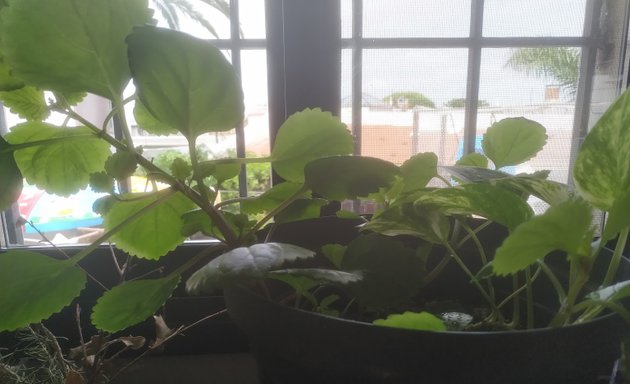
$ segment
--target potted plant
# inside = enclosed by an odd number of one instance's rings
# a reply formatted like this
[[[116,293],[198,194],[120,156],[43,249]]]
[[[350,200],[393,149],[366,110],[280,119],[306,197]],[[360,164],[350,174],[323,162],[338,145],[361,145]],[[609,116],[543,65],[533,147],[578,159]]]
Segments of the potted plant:
[[[300,378],[309,382],[419,382],[553,383],[564,382],[594,383],[612,371],[625,329],[620,319],[630,322],[623,300],[629,294],[629,265],[622,255],[630,221],[627,212],[630,153],[618,145],[627,141],[625,125],[630,95],[627,91],[613,104],[588,135],[579,152],[573,172],[575,188],[545,179],[549,172],[509,175],[500,169],[518,164],[534,156],[546,142],[545,128],[524,118],[504,119],[488,129],[483,142],[484,154],[475,153],[462,158],[456,166],[442,168],[448,175],[439,174],[434,154],[418,154],[401,166],[395,182],[373,195],[384,207],[360,227],[363,233],[346,245],[325,245],[321,253],[336,270],[362,273],[361,280],[336,290],[324,289],[309,277],[274,277],[291,285],[296,293],[289,302],[299,309],[278,305],[237,287],[226,289],[228,307],[238,323],[250,335],[262,369],[272,382],[291,382]],[[226,253],[195,274],[222,280],[222,260],[232,256]],[[527,200],[532,196],[545,202],[550,207],[543,212],[534,212]],[[323,158],[306,165],[306,173],[324,166],[333,159]],[[603,210],[607,218],[600,232],[593,212]],[[604,244],[618,237],[614,251],[605,249]],[[442,188],[426,185],[433,179],[441,180]],[[197,289],[198,276],[193,276],[188,286]],[[203,280],[201,286],[212,287]]]

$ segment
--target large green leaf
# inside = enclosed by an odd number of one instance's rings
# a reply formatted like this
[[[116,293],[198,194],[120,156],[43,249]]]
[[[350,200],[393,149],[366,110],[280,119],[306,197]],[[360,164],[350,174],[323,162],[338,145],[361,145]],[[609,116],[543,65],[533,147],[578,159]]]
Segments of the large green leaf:
[[[464,155],[460,159],[456,161],[456,165],[461,166],[470,166],[484,168],[488,168],[488,158],[481,154],[476,152],[475,152]]]
[[[401,314],[391,314],[385,319],[379,319],[372,321],[376,325],[407,329],[429,331],[446,331],[447,329],[441,319],[430,313],[426,312],[415,313],[408,311]]]
[[[349,287],[356,296],[360,304],[367,307],[377,308],[390,307],[403,303],[416,294],[422,285],[425,272],[424,262],[416,256],[414,250],[403,246],[401,242],[388,237],[375,234],[358,237],[349,244],[341,263],[341,268],[346,271],[363,273],[363,280]]]
[[[23,185],[23,177],[15,161],[12,150],[10,150],[10,145],[0,136],[0,212],[6,209],[16,202],[21,193]]]
[[[306,109],[290,116],[280,128],[276,137],[271,155],[273,168],[276,173],[286,180],[298,183],[304,182],[304,168],[306,164],[315,159],[328,156],[352,154],[354,146],[352,136],[345,125],[337,118],[328,112],[324,112],[319,109]]]
[[[123,195],[123,200],[116,200],[104,216],[104,228],[109,230],[127,221],[130,216],[152,204],[156,204],[139,217],[127,223],[125,227],[112,238],[116,246],[132,255],[143,258],[155,260],[163,256],[184,241],[185,237],[181,234],[183,226],[182,214],[194,208],[193,203],[179,192],[167,197],[164,196],[164,191],[155,193]]]
[[[104,164],[110,153],[109,145],[86,127],[63,128],[40,122],[27,122],[14,127],[12,131],[6,135],[6,140],[13,145],[42,141],[48,141],[44,144],[16,150],[15,157],[17,164],[27,181],[49,192],[66,196],[77,192],[81,189],[86,187],[89,181],[90,174],[103,170]]]
[[[86,91],[112,99],[119,98],[130,78],[126,47],[124,39],[131,31],[133,27],[151,22],[151,13],[145,0],[16,0],[9,2],[10,6],[3,10],[1,23],[2,47],[6,62],[12,67],[14,74],[28,83],[43,89],[72,92],[77,91]]]
[[[591,249],[590,245],[592,240],[592,216],[590,206],[582,200],[570,200],[551,207],[542,215],[535,217],[519,226],[504,242],[496,251],[493,266],[495,273],[502,275],[514,273],[525,268],[537,260],[541,259],[554,250],[564,251],[571,257],[586,257],[590,255]]]
[[[166,124],[160,121],[149,112],[145,106],[144,106],[140,100],[136,100],[133,111],[134,117],[139,127],[145,131],[151,134],[156,135],[168,135],[177,133],[177,130]]]
[[[521,117],[517,118],[507,118],[493,124],[484,135],[482,143],[482,147],[485,155],[492,161],[497,169],[507,166],[520,164],[535,156],[543,147],[546,143],[547,137],[545,128],[537,122]]]
[[[122,330],[145,320],[156,312],[172,294],[181,279],[178,275],[164,277],[160,279],[131,281],[115,287],[99,298],[91,316],[92,322],[97,328],[109,332],[114,332]]]
[[[438,157],[433,153],[420,153],[413,156],[407,160],[401,165],[400,169],[404,184],[403,192],[407,192],[412,191],[426,187],[430,180],[438,175],[437,168]]]
[[[9,67],[0,56],[0,91],[12,91],[20,88],[24,86],[24,82],[22,80],[12,76],[10,67]]]
[[[160,122],[176,129],[190,140],[206,132],[226,131],[234,128],[243,118],[243,97],[239,79],[229,63],[220,51],[207,41],[195,38],[182,32],[152,27],[139,27],[127,38],[130,66],[139,98],[148,111]]]
[[[481,167],[466,165],[456,165],[454,166],[442,166],[439,168],[446,170],[455,178],[460,181],[467,183],[474,183],[510,177],[510,175],[504,172]]]
[[[315,253],[309,250],[291,244],[275,243],[260,243],[247,247],[240,247],[232,250],[214,259],[193,274],[186,283],[186,290],[192,294],[211,293],[217,289],[235,282],[242,282],[249,279],[256,279],[266,277],[268,272],[281,266],[286,262],[313,257]]]
[[[615,227],[622,228],[630,224],[630,216],[628,212],[630,205],[630,132],[627,128],[630,123],[630,92],[626,91],[603,115],[586,137],[579,151],[573,171],[573,175],[577,189],[584,198],[598,208],[610,212],[611,217],[615,216]]]
[[[391,184],[400,172],[399,168],[392,163],[377,158],[353,156],[333,156],[314,160],[307,164],[304,170],[306,186],[316,193],[330,200],[353,199],[359,197],[366,197],[371,193],[377,192],[381,188],[385,187]]]
[[[0,92],[0,100],[5,106],[9,108],[11,112],[20,116],[21,118],[33,121],[34,120],[43,120],[47,118],[49,114],[49,110],[47,106],[43,92],[31,86],[27,86],[8,92]]]
[[[288,206],[276,215],[274,219],[276,223],[286,223],[321,217],[321,208],[329,202],[324,199],[314,198],[312,199],[298,199],[294,201]]]
[[[49,317],[71,303],[73,299],[79,295],[86,283],[86,275],[83,271],[66,261],[60,261],[34,252],[18,250],[11,250],[5,253],[0,253],[0,330],[13,330],[45,319]]]
[[[450,188],[437,189],[419,196],[415,203],[416,209],[422,209],[426,206],[434,207],[448,215],[478,215],[501,224],[512,230],[522,223],[530,218],[533,214],[531,207],[518,195],[502,188],[488,184],[466,184],[461,186]]]
[[[285,278],[290,276],[293,277],[301,277],[306,278],[312,281],[316,284],[326,283],[327,284],[338,284],[345,285],[358,282],[362,279],[362,274],[358,272],[350,272],[327,269],[313,268],[297,268],[293,269],[282,269],[268,272],[268,276],[274,278],[289,282]]]

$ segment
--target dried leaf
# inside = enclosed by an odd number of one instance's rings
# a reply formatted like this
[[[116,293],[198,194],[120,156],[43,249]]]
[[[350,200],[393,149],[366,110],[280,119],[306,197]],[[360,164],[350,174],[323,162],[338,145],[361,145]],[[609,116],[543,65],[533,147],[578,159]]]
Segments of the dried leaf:
[[[83,378],[81,374],[75,371],[71,370],[66,376],[65,380],[65,384],[85,384],[86,382],[84,378]]]

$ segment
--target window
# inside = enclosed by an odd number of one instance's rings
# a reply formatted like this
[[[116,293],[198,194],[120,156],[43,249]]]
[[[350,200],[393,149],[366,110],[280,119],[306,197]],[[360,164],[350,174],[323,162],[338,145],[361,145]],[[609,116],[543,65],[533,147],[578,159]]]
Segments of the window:
[[[275,131],[289,114],[307,107],[321,107],[341,116],[355,135],[357,153],[379,157],[398,163],[415,153],[431,151],[438,153],[442,164],[453,164],[460,155],[478,150],[481,136],[492,122],[511,116],[524,116],[539,121],[548,128],[548,147],[539,156],[513,172],[551,169],[553,180],[570,182],[569,170],[581,139],[626,83],[627,59],[628,1],[602,0],[318,0],[231,0],[230,23],[219,14],[208,11],[220,37],[214,40],[241,73],[247,108],[245,124],[226,136],[206,137],[208,147],[230,150],[238,156],[267,149]],[[3,214],[3,245],[22,243],[21,232],[12,225],[19,214],[17,208]],[[165,147],[173,151],[177,138],[171,137],[166,144],[137,132],[138,137],[158,155]],[[191,23],[184,23],[186,31],[210,37],[202,28]],[[240,176],[238,193],[247,194],[247,176]],[[4,130],[14,122],[7,114],[7,124],[0,124]]]

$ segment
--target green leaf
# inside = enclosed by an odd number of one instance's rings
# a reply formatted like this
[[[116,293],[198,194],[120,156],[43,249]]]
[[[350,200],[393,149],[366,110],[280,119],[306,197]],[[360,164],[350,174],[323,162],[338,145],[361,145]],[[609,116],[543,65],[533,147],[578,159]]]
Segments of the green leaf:
[[[503,225],[512,230],[522,223],[528,220],[533,214],[531,207],[520,197],[514,193],[499,187],[487,184],[466,184],[457,187],[437,189],[425,194],[420,195],[414,204],[417,209],[422,209],[426,206],[433,207],[448,215],[478,215]]]
[[[577,156],[573,172],[576,187],[582,196],[597,208],[610,212],[610,216],[614,219],[614,227],[607,229],[606,238],[612,237],[619,229],[630,225],[630,216],[627,212],[630,205],[630,133],[627,127],[630,122],[630,92],[626,91],[604,114],[598,121],[586,137]]]
[[[591,249],[590,244],[593,236],[591,210],[588,204],[582,200],[569,200],[549,208],[543,215],[537,216],[517,227],[497,250],[493,263],[494,272],[499,275],[511,274],[523,269],[555,250],[565,251],[569,257],[586,257],[590,255]]]
[[[131,31],[133,26],[151,23],[151,13],[147,6],[147,0],[78,0],[22,0],[11,2],[10,6],[4,9],[2,15],[0,35],[10,37],[2,39],[2,49],[7,63],[13,68],[14,74],[28,83],[41,89],[68,92],[90,92],[113,100],[119,98],[130,78],[125,38]]]
[[[127,39],[129,50],[129,61],[139,99],[151,114],[160,122],[176,129],[191,141],[203,133],[226,131],[232,129],[243,120],[243,97],[239,79],[229,63],[220,51],[207,41],[195,38],[182,32],[152,27],[138,27]]]
[[[114,179],[109,175],[105,172],[97,172],[90,175],[89,183],[93,191],[97,192],[101,192],[108,193],[114,191]]]
[[[465,155],[455,162],[457,166],[470,166],[482,168],[488,168],[488,158],[483,155],[479,153],[474,152]]]
[[[126,151],[118,151],[110,156],[106,161],[104,167],[107,173],[116,179],[122,180],[131,176],[135,173],[137,166],[136,157],[134,153]]]
[[[185,180],[192,176],[192,167],[187,161],[183,159],[178,157],[179,158],[175,158],[171,164],[170,169],[172,175],[179,180]]]
[[[354,147],[353,138],[347,128],[339,119],[328,112],[324,112],[319,109],[306,109],[290,116],[280,128],[276,137],[271,156],[273,169],[279,176],[288,181],[299,183],[304,182],[304,168],[310,161],[320,158],[330,156],[352,154]]]
[[[426,187],[430,180],[438,175],[437,168],[438,157],[433,153],[420,153],[413,156],[402,164],[400,170],[404,183],[404,187],[403,192],[408,192],[420,189]]]
[[[362,274],[358,272],[350,272],[317,268],[296,268],[294,269],[285,269],[272,271],[268,273],[269,277],[275,278],[283,280],[287,276],[302,278],[307,278],[317,284],[325,283],[326,284],[336,284],[345,285],[358,282],[362,279]]]
[[[99,298],[93,309],[91,318],[94,325],[101,330],[108,332],[117,332],[144,321],[158,311],[170,296],[180,281],[179,275],[175,275],[153,280],[137,280],[118,285]]]
[[[454,166],[441,166],[441,168],[447,171],[455,178],[459,181],[466,183],[476,183],[509,177],[512,175],[500,171],[474,166],[468,166],[456,165]]]
[[[497,169],[507,166],[520,164],[535,156],[545,145],[547,137],[545,128],[537,122],[521,117],[517,118],[509,118],[503,119],[489,127],[483,137],[482,146],[484,153],[494,164]]]
[[[199,162],[197,169],[197,176],[204,178],[210,176],[214,177],[219,184],[225,181],[233,178],[239,175],[241,171],[241,163],[232,159],[219,159],[217,160],[212,160]]]
[[[385,319],[379,319],[372,321],[375,325],[406,329],[441,332],[446,331],[446,327],[442,321],[437,317],[427,312],[414,313],[414,312],[407,311],[402,314],[394,314],[390,315]]]
[[[24,119],[31,121],[38,121],[45,120],[49,115],[49,110],[43,92],[33,87],[26,86],[16,90],[5,92],[0,92],[0,100],[13,113]]]
[[[194,211],[186,212],[182,217],[184,224],[182,228],[182,235],[187,237],[199,232],[217,239],[224,240],[224,236],[216,225],[211,220],[207,213],[199,209]],[[243,214],[236,214],[225,211],[221,212],[232,231],[239,237],[249,233],[249,230],[255,225],[255,221],[249,219],[247,215]]]
[[[12,76],[11,72],[11,68],[6,64],[2,58],[0,58],[0,91],[4,92],[9,91],[13,91],[21,88],[25,85],[22,80]]]
[[[23,185],[23,177],[15,161],[13,151],[10,150],[10,145],[0,136],[0,212],[8,208],[17,201],[21,193]]]
[[[283,182],[275,185],[270,189],[258,196],[247,199],[242,202],[241,209],[244,213],[253,214],[270,211],[274,209],[289,198],[297,193],[303,188],[301,184],[299,184],[288,182]],[[305,197],[309,192],[304,190],[304,194],[300,196]]]
[[[340,267],[345,271],[363,273],[363,279],[349,288],[357,297],[359,303],[370,308],[376,308],[391,307],[403,303],[416,294],[422,285],[425,272],[424,263],[416,257],[414,250],[403,246],[400,241],[375,234],[369,234],[357,238],[349,244]]]
[[[7,330],[11,331],[24,326],[46,319],[71,303],[73,299],[79,295],[86,283],[86,274],[69,262],[56,260],[34,252],[18,250],[10,250],[5,253],[0,253],[0,307],[3,313],[0,317],[0,331]]]
[[[27,122],[16,126],[5,137],[8,142],[14,145],[42,141],[42,145],[21,149],[15,151],[15,159],[19,168],[28,182],[48,192],[66,196],[73,194],[86,187],[89,181],[90,174],[103,170],[104,164],[110,153],[109,145],[86,127],[63,128],[40,122]]]
[[[448,241],[448,237],[450,230],[450,223],[448,217],[437,209],[433,209],[430,207],[423,207],[420,209],[416,209],[409,203],[397,204],[388,208],[364,225],[362,229],[371,231],[388,236],[397,236],[401,235],[417,237],[433,243],[443,244]]]
[[[330,200],[337,200],[352,199],[360,197],[367,197],[370,193],[377,192],[381,188],[391,184],[400,171],[398,167],[392,163],[377,158],[353,156],[333,156],[315,160],[307,164],[304,170],[305,180],[305,185],[314,192]]]
[[[497,185],[516,190],[529,195],[535,196],[546,202],[550,205],[556,205],[574,197],[575,193],[568,185],[550,180],[542,179],[538,177],[527,175],[518,175],[497,180],[496,181]]]
[[[184,223],[181,216],[195,206],[187,197],[178,192],[168,197],[164,197],[165,190],[155,193],[122,195],[123,200],[116,200],[104,217],[104,226],[107,231],[121,224],[127,222],[125,227],[112,238],[117,247],[127,252],[131,255],[152,260],[156,260],[163,256],[184,241],[185,237],[181,234]],[[128,217],[145,208],[151,204],[158,204],[134,220],[128,222]]]
[[[276,223],[286,223],[303,220],[317,218],[321,216],[321,207],[325,206],[329,202],[324,199],[297,199],[291,203],[291,204],[276,215],[274,219]]]
[[[240,247],[232,250],[214,259],[193,274],[186,283],[186,290],[192,294],[211,293],[215,290],[231,283],[266,277],[269,271],[276,269],[287,262],[314,257],[315,253],[309,250],[291,244],[275,243],[261,243],[246,247]]]
[[[140,128],[149,133],[155,135],[167,135],[176,134],[177,130],[170,126],[160,121],[148,111],[141,101],[136,100],[134,106],[133,112],[135,120]]]
[[[347,247],[339,244],[328,244],[323,246],[321,250],[323,255],[337,268],[341,268],[341,264],[344,257],[345,253]]]

